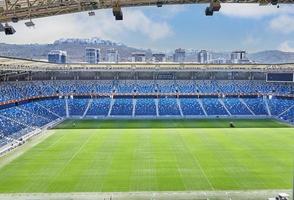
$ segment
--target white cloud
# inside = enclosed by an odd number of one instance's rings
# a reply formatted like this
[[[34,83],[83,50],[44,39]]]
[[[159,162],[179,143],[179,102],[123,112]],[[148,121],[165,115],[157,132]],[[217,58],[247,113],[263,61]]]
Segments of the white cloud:
[[[232,17],[249,18],[256,18],[256,19],[264,17],[269,16],[284,14],[294,14],[294,6],[292,5],[280,5],[280,9],[275,6],[270,5],[264,6],[260,6],[257,4],[222,4],[222,7],[220,13],[224,15]]]
[[[286,5],[282,4],[279,9],[275,6],[270,5],[264,6],[260,6],[257,4],[223,4],[222,6],[221,13],[226,16],[238,18],[253,19],[263,19],[259,21],[259,26],[266,26],[270,32],[272,31],[285,34],[289,34],[294,32],[294,5]],[[258,39],[254,37],[247,37],[243,43],[246,45],[250,45],[252,43],[258,43]]]
[[[270,28],[278,32],[288,34],[294,32],[294,16],[285,15],[281,15],[283,16],[280,16],[271,20],[270,23]]]
[[[153,14],[154,16],[158,18],[169,19],[173,18],[180,13],[187,11],[187,7],[189,6],[185,5],[181,4],[183,5],[164,5],[164,7],[162,8],[158,8],[160,12],[157,12]],[[153,9],[152,7],[151,9]]]
[[[137,10],[132,12],[127,12],[125,16],[125,19],[122,24],[125,30],[126,29],[135,32],[139,32],[153,40],[155,40],[163,38],[172,34],[172,32],[169,26],[166,22],[156,22],[145,16],[143,12]]]
[[[146,16],[141,10],[135,9],[124,9],[124,21],[115,21],[113,16],[111,10],[100,10],[96,12],[96,16],[90,17],[85,13],[73,14],[44,18],[33,20],[37,27],[29,29],[25,26],[22,21],[16,24],[12,24],[17,31],[14,35],[2,37],[0,42],[13,43],[50,43],[57,39],[70,37],[73,38],[82,38],[99,37],[106,39],[117,41],[121,41],[121,36],[129,35],[130,37],[134,34],[139,34],[146,39],[152,40],[152,41],[167,37],[172,34],[172,31],[168,24],[164,21],[154,20]]]
[[[286,41],[282,43],[281,43],[279,47],[277,48],[280,50],[286,52],[294,52],[294,41],[290,42],[291,41]]]

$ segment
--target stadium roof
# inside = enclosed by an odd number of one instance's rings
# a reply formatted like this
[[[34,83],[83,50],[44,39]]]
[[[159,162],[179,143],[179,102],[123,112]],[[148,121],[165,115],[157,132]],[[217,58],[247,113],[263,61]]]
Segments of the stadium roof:
[[[292,73],[294,70],[294,64],[253,64],[208,64],[186,63],[109,63],[89,64],[85,63],[65,64],[57,64],[40,61],[24,59],[4,57],[0,57],[0,70],[5,71],[241,71],[264,72],[288,72]]]
[[[110,0],[105,0],[101,1],[97,0],[49,0],[51,1],[43,0],[0,0],[0,22],[9,22],[15,20],[27,20],[31,19],[64,14],[71,13],[86,11],[90,11],[100,9],[112,8],[117,6],[120,7],[147,6],[151,6],[155,5],[159,6],[173,4],[201,4],[205,3],[209,4],[211,0],[149,0],[118,0],[114,1]],[[224,3],[257,3],[262,5],[279,3],[280,4],[287,4],[294,3],[294,0],[281,0],[277,1],[273,0],[225,0],[219,2]]]

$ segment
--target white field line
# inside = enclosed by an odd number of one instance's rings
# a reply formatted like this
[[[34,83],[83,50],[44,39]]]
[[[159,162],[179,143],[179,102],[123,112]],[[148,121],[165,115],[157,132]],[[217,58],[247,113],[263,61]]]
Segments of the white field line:
[[[52,147],[53,146],[54,146],[62,140],[66,135],[65,133],[64,135],[57,139],[56,141],[49,145],[46,149],[48,149]]]
[[[175,154],[177,154],[176,151],[177,153],[175,146],[176,145],[171,144],[173,145],[171,145],[174,152],[175,157],[177,162],[176,161],[177,169],[177,170],[182,178],[182,181],[184,185],[186,191],[187,189],[188,191],[188,188],[184,180],[183,179],[184,177],[181,171],[178,162],[179,164],[178,160],[178,156]],[[171,140],[170,137],[169,140]],[[169,132],[168,134],[170,134]]]
[[[109,172],[109,171],[114,159],[114,151],[112,151],[111,154],[110,159],[108,159],[108,167],[106,169],[104,175],[103,173],[103,178],[105,178]],[[105,182],[104,180],[102,183],[101,181],[101,189],[102,191]],[[112,141],[108,140],[103,144],[107,143],[106,144],[109,142],[113,143],[113,139]],[[116,138],[117,139],[116,142],[116,146],[118,141],[121,141]],[[121,138],[122,134],[121,134],[116,134],[119,135]]]
[[[289,200],[292,200],[292,189],[273,189],[271,190],[234,190],[202,191],[169,191],[147,192],[83,192],[61,193],[12,193],[0,194],[0,200],[22,200],[26,199],[33,200],[69,200],[67,199],[76,200],[135,200],[139,199],[144,200],[156,199],[183,200],[208,199],[231,200],[246,200],[267,199],[270,197],[275,197],[277,194],[282,192],[287,193],[291,196]]]
[[[192,157],[199,167],[199,168],[207,181],[213,191],[215,190],[215,189],[209,179],[202,167],[199,160],[198,159],[192,152],[191,154],[191,149],[189,147],[185,142],[182,137],[180,133],[177,132],[177,133],[180,137],[182,141],[185,146],[189,151],[192,156]]]
[[[240,179],[236,180],[234,177],[232,180],[233,183],[234,181],[235,185],[241,185],[242,187],[242,182],[241,184],[238,180]],[[216,151],[217,156],[221,158],[225,157],[223,155],[223,154],[218,151]],[[242,166],[240,166],[240,168],[245,169],[248,171],[250,171],[246,165],[246,167]],[[219,145],[223,145],[221,143],[214,138],[215,142]],[[229,133],[229,130],[228,129],[226,129],[222,131]],[[235,161],[236,164],[238,162],[239,164],[239,161]],[[233,171],[238,173],[238,171],[236,170]],[[221,161],[221,163],[223,167],[223,163]],[[222,158],[221,160],[223,160]],[[226,173],[228,173],[227,171]]]
[[[1,157],[0,162],[0,169],[11,162],[12,161],[20,156],[30,149],[44,141],[50,137],[50,136],[55,134],[55,131],[51,131],[45,130],[47,131],[44,131],[40,134],[33,137],[29,139],[30,140],[23,145],[19,147],[14,149]]]
[[[88,142],[92,136],[92,133],[88,138],[80,147],[65,164],[59,171],[60,172],[56,174],[52,180],[50,186],[53,182],[62,172],[68,165],[80,152]]]
[[[113,160],[113,156],[108,156],[108,159],[104,162],[108,164],[108,167],[104,169],[107,169],[105,170],[104,171],[102,175],[101,173],[101,179],[105,178],[106,174],[107,176],[107,171],[112,163]],[[99,149],[96,153],[96,155],[100,153],[101,152],[100,149],[103,149],[105,145],[107,147],[110,142],[111,141],[106,138],[105,139],[104,137],[103,142],[100,143],[99,148]],[[103,187],[104,182],[100,182],[102,183],[95,184],[95,188],[97,188],[98,184],[100,188],[99,192],[101,192]],[[93,175],[94,177],[98,174],[93,172]],[[92,160],[91,165],[96,161],[94,160]],[[97,170],[96,172],[98,172]]]

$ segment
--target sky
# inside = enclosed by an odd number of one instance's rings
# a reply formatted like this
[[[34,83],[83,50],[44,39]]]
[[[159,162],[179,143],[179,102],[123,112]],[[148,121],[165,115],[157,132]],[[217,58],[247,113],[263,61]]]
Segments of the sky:
[[[278,50],[294,52],[294,5],[280,5],[280,9],[274,6],[260,6],[256,4],[223,4],[220,12],[216,13],[211,17],[205,16],[204,12],[206,5],[183,5],[165,6],[158,8],[154,6],[150,7],[123,8],[124,21],[115,21],[111,10],[97,10],[95,16],[89,17],[87,12],[50,17],[33,20],[36,25],[35,28],[27,28],[22,20],[13,25],[17,32],[11,36],[7,36],[1,35],[1,42],[18,44],[51,43],[60,38],[88,38],[97,37],[123,43],[129,46],[160,51],[166,51],[181,47],[187,49],[205,49],[215,51],[247,50],[249,52],[255,52],[265,50]]]

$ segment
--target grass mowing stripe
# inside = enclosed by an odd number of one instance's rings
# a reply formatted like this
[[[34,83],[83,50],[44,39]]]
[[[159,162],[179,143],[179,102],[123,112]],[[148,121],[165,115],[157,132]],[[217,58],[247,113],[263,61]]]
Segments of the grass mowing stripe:
[[[202,167],[199,160],[196,155],[192,154],[191,153],[193,160],[194,158],[195,163],[197,163],[197,166],[198,164],[200,170],[204,176],[205,178],[212,190],[216,190],[215,189],[213,185],[210,181],[208,177]],[[180,139],[178,139],[182,141],[180,142],[185,145],[183,146],[190,151],[188,152],[192,152],[191,151],[189,147],[186,143],[181,136],[180,134]]]
[[[183,181],[186,190],[193,190],[193,188],[198,187],[197,183],[199,182],[200,177],[205,180],[201,180],[201,185],[204,185],[203,182],[207,182],[204,177],[203,174],[199,168],[199,167],[195,161],[193,161],[193,158],[190,150],[186,148],[185,147],[182,142],[180,144],[179,142],[181,139],[179,135],[181,134],[182,136],[182,133],[177,132],[176,129],[173,129],[171,134],[169,134],[169,141],[171,146],[173,150],[173,154],[175,154],[177,162],[177,166]]]
[[[85,146],[89,141],[92,135],[89,135],[86,140],[82,143],[80,144],[82,144],[75,152],[74,150],[74,154],[70,157],[71,158],[67,160],[59,170],[59,171],[52,179],[50,184],[49,182],[49,188],[54,187],[55,181],[61,174],[72,161],[80,152]]]
[[[130,119],[121,120],[115,119],[98,120],[92,119],[84,119],[82,120],[67,120],[63,123],[58,125],[55,129],[126,129],[163,128],[163,129],[168,128],[229,128],[230,122],[233,122],[237,128],[261,128],[292,127],[288,124],[279,122],[275,120],[269,119],[211,119]]]
[[[92,179],[88,180],[88,185],[86,181],[82,183],[86,184],[84,189],[85,191],[89,187],[88,191],[89,190],[93,192],[96,191],[103,191],[104,181],[107,176],[109,170],[112,162],[114,158],[112,148],[112,146],[115,146],[119,140],[116,138],[120,137],[120,134],[112,134],[114,133],[108,131],[104,132],[102,132],[98,131],[93,134],[98,134],[99,137],[96,139],[100,141],[102,136],[103,140],[100,145],[99,149],[97,149],[97,150],[94,155],[95,155],[94,159],[91,159],[94,157],[88,158],[92,160],[89,170],[89,174],[91,178]],[[77,191],[83,191],[81,188]]]
[[[247,128],[226,128],[229,121],[223,120],[218,121],[214,120],[210,124],[209,120],[200,121],[196,120],[170,120],[150,121],[138,120],[134,121],[120,120],[106,121],[78,121],[65,122],[67,128],[54,130],[55,134],[49,137],[0,169],[0,193],[9,192],[101,192],[124,191],[158,191],[231,190],[268,189],[290,189],[292,184],[294,129],[282,126],[278,122],[272,121],[258,120],[251,124],[252,120],[237,121],[236,125]],[[88,129],[83,126],[95,127],[99,125],[102,129]],[[270,123],[272,128],[264,128]],[[113,129],[113,127],[124,127],[121,129]],[[72,127],[72,122],[76,123],[76,127]],[[253,125],[260,128],[248,128]],[[143,129],[137,128],[142,125]],[[212,127],[208,128],[196,128],[201,127]],[[216,126],[222,128],[211,128]]]
[[[134,144],[133,157],[134,158],[132,162],[132,170],[130,182],[130,190],[133,191],[139,191],[143,189],[147,191],[155,191],[158,186],[156,175],[156,169],[154,161],[155,159],[153,147],[152,140],[153,135],[151,131],[147,129],[142,130],[138,129],[141,133],[136,138],[137,144]],[[141,180],[143,179],[144,181]]]
[[[185,188],[185,190],[188,190],[189,189],[187,185],[183,179],[184,179],[183,173],[181,171],[179,164],[178,154],[177,153],[180,149],[177,148],[177,151],[175,147],[178,147],[178,145],[171,144],[172,149],[174,154],[175,154],[176,159],[176,163],[177,169],[182,179],[183,184]],[[169,140],[171,141],[171,139],[169,136]],[[171,135],[173,134],[168,134]]]
[[[217,150],[216,153],[217,153],[219,158],[220,158],[221,166],[224,166],[226,170],[229,175],[234,174],[238,174],[239,176],[246,177],[250,177],[253,175],[248,167],[247,162],[240,162],[240,158],[245,158],[249,156],[247,150],[247,145],[242,142],[239,137],[234,137],[237,135],[227,131],[231,129],[221,129],[220,131],[224,134],[214,134],[213,137],[209,137],[208,141],[213,141],[218,144],[221,150]],[[238,178],[232,177],[232,181],[234,181],[236,186],[236,188],[246,188],[246,185],[243,184],[243,180],[247,178]],[[234,163],[234,165],[232,166],[227,166],[227,162]],[[238,132],[238,128],[233,131]]]

